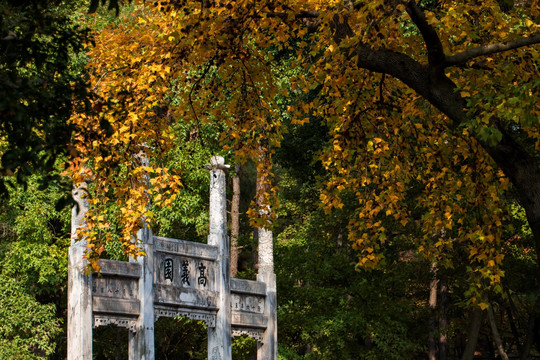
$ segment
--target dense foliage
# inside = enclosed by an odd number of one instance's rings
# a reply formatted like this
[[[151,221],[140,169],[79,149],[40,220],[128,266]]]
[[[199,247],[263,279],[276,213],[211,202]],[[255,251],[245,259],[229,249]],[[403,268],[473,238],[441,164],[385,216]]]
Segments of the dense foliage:
[[[253,278],[256,253],[255,226],[273,228],[278,282],[280,358],[287,359],[335,359],[472,358],[475,350],[488,357],[515,355],[523,359],[540,351],[539,271],[540,225],[538,55],[540,7],[537,0],[471,3],[456,1],[236,1],[227,2],[171,1],[131,5],[116,20],[109,15],[74,16],[69,2],[1,1],[0,112],[1,193],[0,216],[0,358],[64,357],[65,292],[68,210],[58,211],[53,205],[67,193],[56,184],[68,173],[75,183],[92,179],[89,189],[90,212],[82,235],[88,240],[87,257],[94,270],[99,270],[99,257],[143,256],[133,235],[142,225],[142,217],[152,222],[156,234],[204,242],[207,231],[208,178],[203,166],[211,155],[220,154],[239,166],[242,191],[238,277]],[[156,350],[160,357],[206,358],[205,332],[201,325],[185,319],[161,319],[156,325]],[[95,355],[108,360],[126,355],[126,330],[112,327],[96,331]],[[234,346],[235,358],[249,359],[254,353],[254,341],[239,337]],[[88,79],[82,76],[80,49],[86,43]],[[91,1],[91,10],[100,9],[101,1]],[[120,1],[109,1],[110,9],[119,9]],[[95,28],[91,38],[84,27]]]
[[[3,197],[7,195],[5,176],[15,176],[18,182],[24,184],[27,177],[33,174],[43,176],[41,183],[45,186],[53,183],[63,183],[68,189],[72,186],[54,172],[57,159],[70,155],[73,127],[67,121],[74,110],[74,99],[85,100],[87,96],[86,80],[81,75],[81,61],[77,61],[76,57],[81,55],[85,43],[88,39],[88,31],[73,18],[72,13],[74,6],[70,2],[52,1],[14,1],[2,0],[0,4],[0,112],[2,119],[0,126],[0,146],[1,152],[0,175],[0,192]]]
[[[29,178],[27,190],[13,184],[9,201],[3,200],[0,206],[0,274],[0,359],[31,359],[45,357],[54,353],[59,342],[63,342],[62,333],[62,314],[65,310],[65,296],[67,276],[67,247],[69,243],[69,228],[70,212],[66,209],[60,212],[55,210],[55,204],[62,195],[58,188],[51,187],[46,191],[38,191],[38,181],[34,178]]]

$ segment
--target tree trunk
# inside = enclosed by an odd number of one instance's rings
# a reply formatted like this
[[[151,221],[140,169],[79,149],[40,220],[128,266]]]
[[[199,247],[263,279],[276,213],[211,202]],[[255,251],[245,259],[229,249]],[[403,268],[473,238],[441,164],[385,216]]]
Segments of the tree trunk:
[[[462,356],[461,360],[473,360],[475,350],[479,335],[481,325],[482,321],[482,310],[477,307],[473,313],[471,324],[469,331],[466,347]]]
[[[510,304],[509,306],[505,306],[505,310],[507,318],[508,318],[513,337],[514,338],[513,343],[515,343],[519,354],[523,354],[523,348],[520,341],[520,336],[512,311]],[[509,347],[510,349],[512,344],[510,344]],[[508,295],[509,297],[512,295]]]
[[[239,231],[239,218],[240,196],[241,191],[240,186],[240,164],[235,164],[235,175],[232,180],[233,186],[233,190],[231,208],[231,233],[230,256],[230,276],[235,277],[238,271],[238,261],[239,249],[238,245]]]
[[[534,336],[535,318],[534,314],[532,314],[529,319],[527,326],[526,341],[522,349],[522,351],[520,355],[520,360],[527,360],[531,348],[534,341]]]
[[[448,287],[446,281],[442,280],[440,282],[440,287],[439,291],[440,295],[439,308],[439,360],[446,360],[448,351],[447,340],[447,314],[448,292]]]
[[[435,334],[437,330],[436,325],[436,317],[437,295],[438,280],[437,279],[437,263],[433,262],[431,265],[431,274],[429,298],[430,321],[429,334],[429,341],[428,360],[436,360],[437,356],[437,347],[435,339]]]
[[[533,331],[533,338],[537,349],[540,348],[540,318],[536,315],[538,314],[534,314],[535,317]]]
[[[505,129],[499,128],[504,137],[495,147],[483,146],[486,150],[509,179],[516,190],[521,205],[525,210],[528,222],[534,237],[537,260],[537,265],[540,266],[540,183],[540,171],[536,159],[531,155],[517,142],[508,133]],[[536,280],[540,279],[537,268]]]
[[[506,291],[509,305],[508,310],[508,315],[512,328],[514,335],[517,339],[518,343],[518,349],[520,356],[520,360],[527,360],[532,346],[534,342],[534,337],[535,315],[534,311],[533,312],[525,311],[529,316],[525,325],[525,320],[520,315],[518,309],[513,300],[512,296],[507,288]],[[522,346],[519,342],[519,337],[518,328],[525,328],[525,341]],[[518,326],[515,325],[515,321],[512,321],[514,312],[516,314],[516,318]],[[538,297],[535,303],[533,309],[538,305],[539,300]]]
[[[508,356],[505,351],[503,345],[502,340],[500,336],[496,325],[494,316],[492,308],[492,306],[489,306],[487,310],[488,317],[494,341],[497,347],[498,352],[500,356],[503,360],[509,360]]]

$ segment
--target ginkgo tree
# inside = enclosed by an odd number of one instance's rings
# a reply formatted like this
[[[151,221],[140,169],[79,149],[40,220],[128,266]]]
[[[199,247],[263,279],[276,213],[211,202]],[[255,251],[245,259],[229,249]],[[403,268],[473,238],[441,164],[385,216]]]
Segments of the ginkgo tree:
[[[501,194],[511,182],[527,214],[532,230],[538,223],[538,163],[536,159],[538,146],[538,97],[534,91],[535,79],[531,78],[538,66],[538,51],[534,44],[538,43],[537,6],[532,2],[503,11],[497,2],[483,2],[482,6],[451,2],[433,4],[408,1],[343,4],[333,15],[327,15],[329,9],[319,9],[318,18],[326,17],[327,31],[325,38],[327,45],[314,67],[314,75],[321,85],[321,102],[316,105],[317,113],[328,119],[334,139],[322,159],[335,175],[323,199],[330,207],[341,206],[339,192],[355,188],[360,207],[357,220],[350,221],[351,238],[362,254],[360,263],[371,267],[381,260],[376,250],[387,241],[389,234],[381,224],[386,217],[394,218],[404,227],[421,227],[423,234],[417,241],[419,250],[429,257],[450,262],[453,247],[466,248],[475,279],[496,286],[503,272],[498,269],[503,257],[498,251],[504,212]],[[415,186],[421,191],[412,207],[406,200]]]
[[[540,247],[540,200],[538,76],[539,6],[535,0],[514,3],[490,1],[480,3],[383,0],[369,1],[170,1],[147,4],[134,14],[135,27],[102,31],[91,51],[94,89],[99,96],[94,101],[94,114],[79,115],[73,120],[80,130],[77,142],[83,158],[73,160],[73,172],[79,179],[94,178],[95,204],[130,198],[119,210],[127,224],[123,240],[129,255],[138,253],[130,236],[141,224],[140,216],[152,217],[147,208],[143,177],[150,175],[153,192],[165,183],[164,191],[172,194],[181,181],[162,168],[142,166],[132,157],[142,149],[157,160],[166,146],[170,121],[217,122],[223,125],[222,146],[234,150],[239,159],[259,158],[262,150],[270,155],[281,142],[284,128],[276,98],[286,96],[305,99],[288,109],[293,124],[302,125],[315,115],[324,119],[331,141],[319,157],[331,175],[321,199],[327,209],[341,208],[343,194],[352,192],[359,205],[349,225],[349,237],[359,253],[359,265],[372,268],[385,261],[379,249],[398,234],[416,231],[418,252],[449,266],[461,256],[467,258],[475,281],[496,288],[502,274],[500,246],[505,213],[503,195],[511,186],[526,214],[536,242],[537,254]],[[290,90],[280,86],[277,74],[283,70],[278,59],[281,54],[296,54],[289,66],[303,70],[290,80]],[[263,180],[272,181],[270,161],[258,171]],[[256,196],[268,202],[273,198],[271,185],[260,187],[270,190]],[[101,244],[90,240],[91,256],[99,256]],[[165,100],[173,88],[179,96],[174,102]],[[158,195],[155,201],[168,201]]]
[[[295,66],[303,66],[307,73],[292,82],[293,90],[312,93],[316,96],[310,104],[303,104],[294,114],[297,123],[307,122],[310,115],[323,116],[331,130],[332,142],[323,158],[327,168],[336,174],[322,200],[330,207],[340,207],[339,191],[356,189],[360,207],[358,219],[351,222],[350,237],[362,254],[360,263],[372,267],[379,261],[376,248],[383,245],[388,235],[380,221],[381,215],[394,217],[405,227],[412,219],[409,211],[400,211],[400,201],[415,181],[425,189],[417,204],[430,210],[420,219],[424,235],[418,248],[427,255],[443,255],[452,244],[463,242],[468,249],[471,260],[481,263],[481,276],[496,284],[501,274],[497,267],[503,258],[497,252],[502,221],[501,194],[510,182],[519,195],[534,234],[538,234],[538,163],[534,154],[538,146],[538,98],[535,90],[538,59],[538,4],[534,2],[517,4],[504,10],[496,1],[472,5],[456,2],[434,4],[411,1],[257,2],[238,1],[225,4],[216,3],[198,8],[187,2],[170,2],[169,13],[183,16],[180,27],[185,31],[180,44],[195,44],[193,53],[200,54],[198,38],[204,46],[202,54],[208,53],[207,46],[215,42],[211,55],[227,46],[232,57],[241,45],[255,44],[257,48],[296,47],[298,56]],[[273,61],[269,57],[259,56],[257,66],[249,72],[255,76]],[[243,49],[252,58],[258,56]],[[456,229],[455,234],[442,234]]]
[[[138,256],[142,254],[133,236],[142,226],[142,218],[150,222],[155,218],[149,206],[150,198],[155,207],[171,205],[182,183],[178,175],[169,173],[168,168],[159,166],[173,142],[171,124],[175,121],[198,124],[196,132],[201,130],[200,121],[210,122],[218,118],[223,121],[222,144],[225,149],[234,149],[239,159],[249,159],[279,141],[279,123],[266,122],[266,114],[271,117],[274,107],[268,104],[274,95],[275,87],[267,84],[272,80],[271,73],[262,73],[255,83],[247,84],[246,80],[250,75],[243,55],[233,58],[230,66],[219,66],[220,57],[203,53],[197,54],[178,44],[180,32],[172,26],[176,13],[164,15],[156,8],[142,6],[124,22],[107,28],[101,31],[89,53],[92,60],[88,63],[94,95],[91,112],[74,114],[71,121],[78,130],[75,137],[76,156],[70,161],[69,171],[77,185],[91,179],[88,198],[90,207],[85,228],[81,233],[88,242],[87,257],[95,270],[99,270],[97,260],[105,250],[105,245],[113,239],[110,229],[113,223],[119,224],[121,234],[117,236],[127,256]],[[269,182],[270,167],[260,165],[259,173]],[[204,66],[197,68],[196,58],[202,59]],[[238,100],[214,104],[225,98]],[[202,93],[201,87],[217,90]],[[264,200],[271,201],[273,197],[263,194]],[[230,83],[239,85],[232,88],[224,87]],[[152,160],[150,164],[144,163],[143,158]],[[195,58],[185,58],[189,54]]]

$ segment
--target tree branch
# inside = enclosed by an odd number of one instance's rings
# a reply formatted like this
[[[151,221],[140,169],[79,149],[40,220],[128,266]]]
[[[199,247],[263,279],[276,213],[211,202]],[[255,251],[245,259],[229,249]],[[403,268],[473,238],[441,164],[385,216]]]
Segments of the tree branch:
[[[528,37],[525,37],[506,42],[481,46],[464,51],[455,55],[446,57],[444,63],[445,67],[459,65],[464,63],[471,59],[482,56],[494,54],[534,44],[540,43],[540,33],[535,33]]]
[[[467,116],[464,110],[465,104],[458,91],[456,93],[456,85],[442,73],[433,74],[430,70],[430,66],[423,65],[405,54],[382,49],[375,51],[368,46],[359,43],[349,57],[357,57],[356,64],[358,67],[375,72],[388,74],[400,80],[421,95],[449,117],[456,125],[466,120]]]
[[[206,76],[214,62],[216,55],[214,55],[208,62],[207,66],[206,67],[201,75],[192,86],[188,95],[189,104],[192,111],[194,115],[196,121],[197,129],[199,133],[200,137],[199,138],[203,147],[205,146],[204,141],[202,136],[202,132],[200,126],[200,120],[198,116],[195,108],[194,108],[192,96],[193,92],[197,89],[202,79]]]
[[[318,11],[308,10],[301,10],[300,12],[294,15],[295,20],[296,19],[315,19],[319,18],[320,15]],[[285,21],[289,18],[289,17],[288,13],[284,12],[269,12],[265,15],[268,17],[277,17]]]
[[[301,10],[300,12],[294,15],[294,19],[302,21],[307,27],[309,31],[313,31],[317,29],[320,24],[321,20],[320,19],[320,15],[318,11],[308,10]],[[290,20],[289,15],[285,12],[270,12],[265,15],[268,17],[276,17],[280,19],[285,22]]]
[[[121,67],[109,70],[105,70],[105,72],[101,75],[92,89],[92,91],[95,91],[97,87],[103,78],[109,74],[109,73],[121,70],[126,68],[128,67],[127,65]]]
[[[406,3],[406,10],[408,14],[421,33],[425,43],[428,54],[428,61],[431,66],[436,66],[441,64],[444,62],[445,58],[443,47],[439,37],[434,27],[429,24],[422,9],[418,5],[415,1],[411,0]]]

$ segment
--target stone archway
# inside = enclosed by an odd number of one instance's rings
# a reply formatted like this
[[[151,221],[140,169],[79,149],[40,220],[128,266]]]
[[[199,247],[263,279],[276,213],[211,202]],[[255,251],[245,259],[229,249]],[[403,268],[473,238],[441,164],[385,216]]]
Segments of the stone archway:
[[[253,281],[230,278],[229,247],[226,224],[226,172],[228,168],[222,157],[213,157],[207,168],[210,172],[210,231],[207,244],[153,236],[151,229],[145,225],[138,235],[146,255],[133,262],[100,260],[101,274],[90,276],[84,275],[85,263],[83,256],[86,245],[84,240],[76,241],[77,229],[83,225],[85,212],[89,205],[84,199],[85,183],[73,192],[79,209],[74,208],[72,218],[72,243],[69,254],[68,297],[68,360],[92,360],[92,327],[113,324],[129,328],[129,358],[135,360],[151,360],[155,359],[154,340],[154,321],[160,317],[174,317],[180,315],[206,322],[208,329],[208,360],[231,360],[231,337],[237,335],[247,335],[258,340],[258,360],[277,360],[276,289],[276,280],[273,271],[272,234],[264,229],[259,251],[260,267],[257,281]]]

